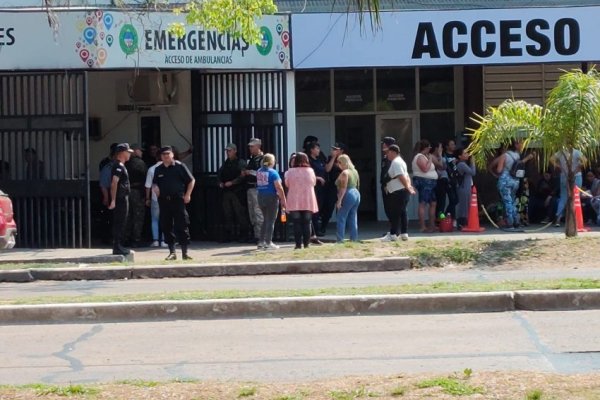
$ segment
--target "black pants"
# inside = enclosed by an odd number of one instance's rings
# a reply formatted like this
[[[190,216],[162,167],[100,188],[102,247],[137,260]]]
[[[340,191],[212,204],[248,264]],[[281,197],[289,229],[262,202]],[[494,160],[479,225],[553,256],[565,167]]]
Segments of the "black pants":
[[[457,187],[455,182],[451,182],[446,178],[438,179],[436,188],[435,192],[436,194],[436,215],[438,218],[441,213],[451,214],[453,217],[456,216],[456,208],[458,201]],[[448,199],[448,206],[444,209],[446,205],[446,196]]]
[[[186,209],[183,197],[177,196],[159,196],[160,220],[160,224],[164,237],[165,242],[167,243],[171,252],[174,251],[175,240],[176,238],[180,245],[184,248],[189,244],[190,236],[188,227],[189,223],[189,216]]]
[[[113,210],[113,222],[112,226],[113,240],[113,249],[116,250],[120,249],[123,245],[124,238],[125,236],[127,223],[129,208],[129,200],[127,195],[123,197],[117,197],[115,201],[115,207]]]
[[[389,218],[390,224],[390,234],[397,235],[407,233],[408,227],[407,206],[410,198],[410,194],[407,189],[402,189],[387,195],[390,208],[389,210],[390,214]]]
[[[225,190],[223,193],[223,207],[224,225],[225,234],[231,238],[237,234],[237,236],[245,235],[248,231],[249,225],[246,208],[242,205],[241,196],[239,193],[231,190]]]
[[[383,188],[382,191],[382,198],[384,210],[385,215],[388,220],[391,220],[390,211],[391,206],[390,203],[390,196]]]
[[[320,231],[324,233],[333,214],[337,200],[337,187],[331,184],[327,184],[324,188],[323,208],[320,212],[321,222]]]
[[[327,226],[322,226],[321,211],[323,207],[325,200],[325,187],[318,183],[315,187],[315,194],[319,211],[319,212],[312,214],[312,225],[316,235],[316,232],[320,232],[320,231]]]
[[[127,240],[133,243],[139,243],[142,239],[142,233],[146,216],[145,197],[144,191],[139,189],[132,189],[129,198],[129,206],[128,221],[126,231]]]
[[[301,247],[302,243],[306,249],[309,245],[311,234],[311,220],[313,216],[313,213],[309,211],[290,211],[289,214],[294,226],[294,235],[295,243],[296,247]]]

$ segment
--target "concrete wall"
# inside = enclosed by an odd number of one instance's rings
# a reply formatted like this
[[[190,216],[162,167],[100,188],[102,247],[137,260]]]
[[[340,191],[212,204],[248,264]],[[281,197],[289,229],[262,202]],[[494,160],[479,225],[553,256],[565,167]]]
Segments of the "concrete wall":
[[[123,83],[134,78],[135,71],[131,70],[127,71],[110,71],[90,72],[88,81],[89,117],[101,119],[101,140],[90,140],[90,176],[92,180],[98,180],[98,164],[108,153],[110,144],[116,142],[141,143],[140,118],[144,116],[160,116],[161,122],[161,136],[163,144],[169,144],[175,146],[182,151],[187,150],[190,146],[184,137],[191,143],[192,134],[191,86],[190,82],[191,76],[190,71],[175,71],[177,84],[176,104],[168,107],[155,107],[150,111],[137,112],[133,111],[117,111],[117,105],[123,102],[125,88]],[[191,156],[183,160],[191,168],[192,161]]]

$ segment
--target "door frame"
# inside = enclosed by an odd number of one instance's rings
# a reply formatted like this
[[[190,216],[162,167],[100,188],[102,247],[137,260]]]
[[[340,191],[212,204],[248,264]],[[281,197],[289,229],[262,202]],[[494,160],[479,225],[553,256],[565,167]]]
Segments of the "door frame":
[[[329,123],[329,142],[332,146],[335,142],[335,117],[331,115],[297,115],[296,118],[296,144],[295,142],[296,151],[302,149],[303,142],[305,134],[300,135],[299,128],[299,121],[324,121]],[[322,151],[327,155],[330,149],[321,147],[321,151]],[[322,139],[321,135],[317,135],[321,144],[326,143]]]
[[[381,144],[382,134],[381,122],[385,120],[406,119],[412,119],[412,138],[411,149],[415,145],[420,138],[419,113],[415,111],[408,111],[406,112],[401,112],[381,114],[376,115],[375,124],[376,122],[375,133],[376,135],[375,148],[377,171],[376,170],[377,182],[378,184],[380,181],[381,169],[380,167],[382,160]],[[377,194],[377,213],[376,213],[378,221],[386,221],[387,219],[385,215],[381,191],[378,187]],[[416,208],[411,200],[408,207],[408,213],[410,219],[416,215]],[[411,160],[404,160],[407,164],[409,172],[411,172]]]

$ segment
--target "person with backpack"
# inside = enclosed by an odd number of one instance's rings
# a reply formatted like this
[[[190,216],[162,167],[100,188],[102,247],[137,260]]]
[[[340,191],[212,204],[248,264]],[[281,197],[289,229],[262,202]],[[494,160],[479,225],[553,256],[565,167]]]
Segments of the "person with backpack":
[[[457,169],[459,176],[457,180],[457,195],[458,199],[457,212],[457,229],[461,230],[463,226],[466,226],[471,198],[471,189],[473,185],[473,178],[476,174],[476,168],[472,158],[464,149],[459,149],[455,152],[455,156],[458,162],[457,165]]]
[[[438,167],[438,173],[439,177],[436,189],[436,215],[438,216],[443,213],[447,215],[455,216],[456,212],[456,207],[458,203],[457,192],[457,182],[458,178],[457,159],[455,158],[456,144],[454,140],[450,139],[444,143],[442,152],[439,157],[442,167]],[[449,200],[446,206],[446,198]]]
[[[496,172],[500,175],[498,180],[497,187],[502,200],[505,212],[505,222],[507,228],[518,228],[520,224],[520,219],[518,211],[515,205],[516,197],[520,184],[520,179],[524,178],[525,174],[525,164],[530,160],[534,158],[535,152],[521,159],[521,155],[523,144],[520,140],[514,140],[510,145],[504,155],[499,158],[496,168]]]

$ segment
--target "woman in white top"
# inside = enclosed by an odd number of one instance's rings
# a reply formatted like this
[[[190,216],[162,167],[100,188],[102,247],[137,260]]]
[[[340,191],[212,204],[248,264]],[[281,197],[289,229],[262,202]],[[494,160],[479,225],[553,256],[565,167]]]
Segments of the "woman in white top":
[[[436,198],[435,189],[437,184],[438,174],[436,171],[436,165],[440,166],[441,162],[437,156],[431,152],[432,148],[428,140],[422,140],[417,143],[415,150],[418,151],[412,161],[413,179],[414,186],[418,193],[419,201],[419,206],[418,210],[421,232],[435,232],[436,206]],[[429,222],[429,228],[425,224],[425,218],[426,208],[428,208]]]

